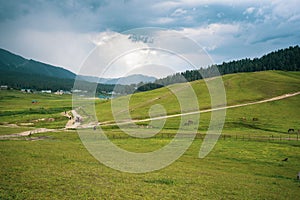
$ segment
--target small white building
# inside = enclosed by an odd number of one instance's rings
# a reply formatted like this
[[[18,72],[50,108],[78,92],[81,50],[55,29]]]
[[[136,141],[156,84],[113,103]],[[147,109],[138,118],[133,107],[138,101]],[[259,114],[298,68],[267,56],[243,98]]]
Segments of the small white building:
[[[0,88],[2,90],[7,90],[8,88],[8,86],[6,85],[1,85]]]
[[[63,95],[64,93],[64,91],[62,90],[58,90],[53,94],[59,95]]]
[[[31,89],[21,89],[21,92],[28,93],[32,93],[34,91]]]
[[[41,90],[41,93],[46,93],[51,94],[53,92],[50,90]]]

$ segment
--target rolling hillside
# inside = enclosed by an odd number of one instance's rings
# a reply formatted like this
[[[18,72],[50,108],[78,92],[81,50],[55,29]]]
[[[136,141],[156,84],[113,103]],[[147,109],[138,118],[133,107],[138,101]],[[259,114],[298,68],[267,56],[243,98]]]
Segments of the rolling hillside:
[[[0,104],[1,124],[0,136],[34,130],[36,128],[56,128],[54,132],[37,133],[29,136],[0,140],[1,162],[0,199],[29,199],[51,197],[62,199],[66,197],[81,199],[98,197],[111,198],[110,191],[116,191],[117,198],[124,199],[130,199],[138,193],[138,198],[152,198],[154,194],[162,198],[196,199],[200,197],[207,199],[221,199],[225,197],[232,199],[251,199],[258,193],[257,199],[299,199],[299,184],[296,178],[299,168],[299,143],[296,132],[292,134],[286,134],[289,128],[299,129],[300,107],[300,95],[278,101],[230,109],[227,110],[226,121],[220,138],[208,156],[203,159],[199,159],[199,150],[204,140],[198,137],[181,157],[166,168],[149,173],[137,174],[119,172],[104,165],[87,151],[75,130],[64,131],[57,128],[63,128],[68,119],[61,114],[66,110],[71,109],[71,95],[35,94],[22,93],[18,91],[9,90],[0,92]],[[227,101],[230,106],[245,102],[251,102],[293,92],[299,91],[300,72],[266,71],[267,72],[243,73],[222,76],[227,93]],[[178,130],[178,123],[181,117],[166,119],[165,127],[157,134],[150,138],[138,138],[130,137],[121,130],[114,126],[101,127],[111,142],[122,149],[137,153],[153,152],[170,143]],[[148,118],[148,109],[153,105],[162,104],[169,114],[179,112],[179,106],[174,95],[169,92],[167,88],[161,88],[156,90],[134,94],[130,100],[131,115],[135,118]],[[204,80],[190,82],[197,95],[201,109],[209,107],[209,98]],[[97,100],[96,106],[98,119],[111,120],[109,100]],[[210,113],[203,113],[197,132],[197,136],[205,136],[210,118]],[[187,83],[169,86],[177,89],[184,94]],[[146,123],[138,123],[137,131],[143,133],[150,129],[145,128]],[[151,196],[145,196],[145,190],[151,191]],[[38,100],[38,104],[32,104],[32,99]],[[94,136],[98,134],[89,128]],[[50,118],[56,121],[41,120]]]
[[[73,86],[74,79],[77,75],[73,73],[60,67],[57,67],[43,63],[32,60],[29,60],[17,55],[3,49],[0,49],[0,85],[7,85],[15,89],[28,88],[39,90],[45,89],[60,90],[58,89],[66,90],[70,90]]]
[[[300,48],[297,44],[297,46],[291,46],[287,48],[274,51],[262,56],[262,57],[253,59],[247,58],[239,60],[235,60],[228,62],[224,62],[221,64],[211,66],[207,68],[202,68],[193,70],[189,70],[184,72],[174,74],[164,78],[156,80],[155,83],[159,84],[166,85],[188,81],[192,81],[210,77],[214,76],[212,72],[214,71],[214,67],[216,67],[221,75],[237,73],[248,72],[266,71],[271,70],[294,71],[300,71]]]
[[[288,93],[291,93],[300,91],[300,72],[267,71],[262,72],[242,73],[226,75],[222,77],[226,92],[227,105],[234,105],[249,102],[257,101],[270,98]],[[156,89],[156,90],[133,94],[130,98],[130,113],[133,119],[142,119],[150,117],[148,113],[151,106],[158,104],[162,105],[165,109],[168,115],[180,113],[180,107],[175,95],[167,87]],[[204,80],[198,80],[190,83],[194,90],[199,102],[200,109],[208,109],[211,105],[210,98],[206,84]],[[111,101],[104,101],[102,101],[97,104],[97,116],[100,121],[110,121],[113,119],[111,111]],[[183,83],[179,84],[175,84],[168,87],[177,90],[177,95],[185,95],[186,91],[185,89],[188,83]],[[125,106],[118,109],[118,115],[122,118],[122,114],[125,113]],[[112,101],[124,101],[128,99],[128,97],[122,97]],[[194,108],[190,108],[182,112],[189,112],[194,110]],[[126,121],[125,115],[123,117]]]
[[[35,75],[50,77],[64,79],[74,79],[77,75],[63,68],[50,65],[36,61],[35,61],[31,59],[29,60],[17,55],[3,49],[0,49],[0,65],[1,73],[18,73],[25,74],[30,76]]]

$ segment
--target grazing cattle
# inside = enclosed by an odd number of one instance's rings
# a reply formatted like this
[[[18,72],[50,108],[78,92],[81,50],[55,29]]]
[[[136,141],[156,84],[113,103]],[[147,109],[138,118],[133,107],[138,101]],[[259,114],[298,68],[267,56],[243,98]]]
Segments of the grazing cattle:
[[[294,129],[288,129],[288,133],[294,132]]]
[[[184,126],[188,126],[193,124],[194,122],[192,120],[188,120],[185,124],[184,122]]]
[[[298,172],[297,179],[298,180],[300,180],[300,172]]]
[[[238,119],[242,120],[240,121],[246,121],[246,117],[243,117]]]
[[[286,158],[281,161],[288,161],[288,158]]]
[[[53,118],[48,118],[48,120],[46,121],[50,122],[54,122],[56,120]]]
[[[253,121],[258,121],[258,118],[253,118]]]

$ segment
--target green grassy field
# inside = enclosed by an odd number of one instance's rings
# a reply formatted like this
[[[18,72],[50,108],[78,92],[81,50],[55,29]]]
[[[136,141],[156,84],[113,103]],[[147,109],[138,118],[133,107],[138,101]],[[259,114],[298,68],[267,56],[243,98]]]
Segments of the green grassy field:
[[[0,125],[0,130],[1,128],[0,135],[6,135],[19,133],[21,132],[28,131],[34,129],[31,127],[9,127],[4,125]]]
[[[282,95],[283,94],[297,92],[300,90],[300,72],[267,71],[264,72],[232,74],[223,76],[224,87],[226,91],[227,105],[234,105],[243,103],[256,101]],[[156,104],[162,105],[168,114],[173,114],[180,113],[180,105],[174,94],[168,88],[161,88],[156,90],[147,92],[139,93],[132,95],[130,99],[129,108],[130,113],[133,119],[140,119],[149,117],[148,112],[151,107]],[[200,109],[206,109],[211,107],[211,101],[205,81],[199,80],[191,83],[199,102]],[[109,121],[113,120],[111,109],[111,101],[102,101],[95,104],[96,106],[97,116],[100,121]],[[181,84],[176,84],[169,87],[177,89],[179,94],[184,95],[188,92],[185,88],[187,84],[183,83]],[[128,97],[122,97],[117,99],[115,104],[118,105],[118,101],[122,103],[122,99],[126,99]],[[122,111],[124,104],[120,104],[120,108],[116,110]],[[122,117],[121,112],[119,112],[121,119]],[[189,111],[193,110],[192,107]]]
[[[203,139],[195,139],[189,149],[177,160],[166,168],[148,173],[133,174],[117,171],[102,164],[91,155],[83,145],[76,131],[72,130],[40,133],[27,137],[20,137],[8,140],[0,140],[0,199],[300,199],[300,181],[295,179],[300,169],[300,139],[298,142],[296,133],[299,128],[300,112],[300,95],[292,97],[272,102],[228,109],[222,135],[214,148],[207,157],[201,160],[198,156]],[[39,127],[62,128],[68,120],[60,113],[71,109],[71,96],[63,96],[40,94],[26,94],[15,91],[0,91],[0,135],[11,134],[34,129]],[[266,72],[227,75],[223,77],[227,95],[227,101],[229,105],[255,101],[294,92],[300,91],[300,72],[286,72],[270,71]],[[103,130],[115,145],[132,152],[148,152],[156,150],[169,143],[178,129],[180,117],[168,118],[164,127],[156,137],[145,139],[140,139],[129,137],[118,128],[114,126],[103,127]],[[174,98],[164,87],[156,91],[134,94],[130,100],[131,115],[135,118],[148,118],[148,108],[155,104],[162,104],[169,114],[178,113],[178,103]],[[199,105],[202,109],[211,107],[203,81],[197,81],[192,84],[200,100]],[[99,120],[111,120],[110,101],[96,101],[97,112]],[[201,113],[200,122],[197,132],[203,137],[206,133],[211,115],[210,113]],[[34,120],[54,118],[54,122]],[[289,128],[296,129],[295,133],[287,134]],[[147,128],[136,128],[142,133]],[[31,104],[33,99],[38,100],[37,104]],[[22,123],[34,123],[30,125],[22,125]],[[143,122],[138,125],[146,125],[149,123]],[[42,140],[32,140],[35,138],[42,138]],[[13,123],[19,126],[8,126]],[[289,161],[281,161],[287,157]]]
[[[227,109],[226,114],[226,119],[223,130],[223,134],[230,134],[247,135],[249,134],[259,136],[259,135],[266,136],[274,135],[279,136],[287,136],[288,129],[292,128],[296,130],[300,129],[299,121],[300,117],[300,95],[286,99],[265,103],[263,104],[251,105],[243,107]],[[201,113],[200,116],[200,122],[198,130],[203,133],[208,129],[209,122],[211,117],[210,113]],[[179,125],[180,117],[167,119],[164,129],[176,129]],[[256,118],[256,121],[253,121],[253,118]],[[139,123],[145,125],[148,123]]]
[[[71,110],[72,106],[72,96],[70,95],[39,94],[23,93],[19,91],[0,91],[0,124],[4,125],[8,123],[22,126],[33,127],[58,128],[63,128],[67,122],[67,118],[62,116],[61,113],[65,111]],[[0,130],[1,135],[6,132],[4,130]],[[32,103],[32,101],[37,101],[37,103]],[[49,118],[53,118],[54,120],[49,120]],[[26,124],[28,125],[21,125]]]
[[[198,159],[198,153],[202,140],[195,140],[192,145],[182,157],[169,166],[161,170],[143,174],[137,174],[123,173],[109,168],[100,163],[90,155],[81,143],[76,132],[43,133],[51,138],[41,141],[0,141],[1,163],[0,199],[7,199],[143,199],[279,199],[300,199],[299,191],[300,183],[296,179],[296,175],[299,170],[299,153],[300,144],[296,141],[266,142],[223,140],[219,141],[211,153],[204,159]],[[115,139],[114,142],[124,148],[139,152],[148,151],[167,143],[169,139],[145,139],[138,141],[134,139]],[[288,162],[280,161],[286,157],[290,158]]]

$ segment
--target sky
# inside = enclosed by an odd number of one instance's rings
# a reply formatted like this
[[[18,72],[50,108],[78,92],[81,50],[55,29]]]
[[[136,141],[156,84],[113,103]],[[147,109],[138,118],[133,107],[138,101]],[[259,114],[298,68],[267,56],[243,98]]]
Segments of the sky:
[[[124,38],[113,45],[121,49],[129,50],[120,46],[129,46],[141,48],[150,47],[147,43],[139,42],[139,46],[134,46],[133,41],[129,44],[126,32],[136,28],[153,27],[161,28],[167,31],[171,30],[177,34],[189,38],[197,43],[207,54],[211,59],[212,63],[218,63],[245,58],[259,57],[271,51],[300,44],[300,17],[299,0],[289,0],[285,1],[273,0],[258,1],[248,0],[239,1],[235,0],[147,0],[68,0],[64,1],[58,0],[14,0],[10,1],[0,0],[0,47],[27,58],[63,67],[73,72],[88,75],[95,75],[95,70],[89,70],[81,71],[82,67],[95,49],[107,42],[113,37]],[[136,51],[120,58],[111,69],[111,73],[101,74],[107,77],[115,77],[122,76],[117,70],[133,64],[142,64],[135,61],[146,59],[156,61],[163,57],[174,62],[163,63],[153,63],[157,67],[162,67],[168,65],[179,65],[170,70],[163,70],[158,74],[152,74],[158,76],[163,76],[174,71],[183,71],[189,67],[179,61],[174,63],[176,59],[172,59],[161,52],[148,51],[146,55],[152,55],[144,57],[145,51]],[[195,52],[189,51],[189,47],[185,47],[185,55],[196,56]],[[169,43],[167,49],[176,49],[175,44],[177,40]],[[107,54],[113,53],[111,51],[103,52]],[[208,65],[204,61],[202,65]],[[123,73],[131,73],[127,71]]]

